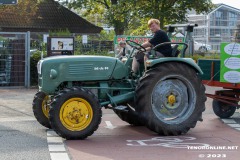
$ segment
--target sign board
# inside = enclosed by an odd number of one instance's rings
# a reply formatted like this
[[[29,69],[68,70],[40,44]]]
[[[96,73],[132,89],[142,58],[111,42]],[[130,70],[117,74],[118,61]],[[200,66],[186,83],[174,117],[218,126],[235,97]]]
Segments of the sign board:
[[[124,41],[129,40],[135,41],[137,43],[141,44],[148,41],[153,37],[151,36],[130,36],[125,35],[121,36],[116,36],[114,39],[115,52],[116,54],[119,50],[119,45],[118,45],[120,41]],[[183,37],[172,37],[171,40],[171,42],[185,42],[185,38]],[[183,45],[179,45],[179,49],[182,49],[183,47]]]
[[[87,35],[83,35],[82,38],[82,44],[87,44],[88,42],[88,36]]]
[[[220,82],[236,83],[240,83],[240,43],[221,43],[220,47],[221,55],[221,61],[220,78]]]
[[[12,5],[17,4],[18,0],[0,0],[0,5]]]
[[[47,43],[47,39],[49,36],[49,34],[43,34],[43,42],[46,43]]]
[[[115,54],[118,54],[120,52],[121,48],[119,45],[119,42],[129,40],[131,40],[137,43],[141,44],[150,40],[152,37],[140,36],[131,36],[124,35],[120,36],[115,36],[114,41],[114,50]]]
[[[73,49],[73,38],[67,38],[63,37],[65,38],[51,38],[51,49],[52,51],[57,50],[67,50],[72,51]]]
[[[74,37],[48,37],[47,41],[48,47],[48,56],[68,54],[66,55],[73,55],[74,49]]]
[[[118,45],[120,41],[132,40],[136,42],[141,44],[148,41],[153,37],[149,36],[150,37],[142,36],[116,36],[114,39],[114,44],[117,44]],[[171,42],[185,42],[185,41],[184,37],[172,37],[171,40]]]
[[[184,43],[185,42],[185,38],[183,37],[172,37],[171,40],[171,42]],[[183,49],[184,45],[179,45],[178,49],[181,50]]]
[[[114,44],[117,45],[118,45],[120,41],[124,41],[129,40],[135,41],[137,43],[141,44],[150,40],[152,37],[140,36],[116,36],[114,39]]]
[[[184,37],[172,37],[171,39],[171,43],[172,42],[184,43],[185,41]]]

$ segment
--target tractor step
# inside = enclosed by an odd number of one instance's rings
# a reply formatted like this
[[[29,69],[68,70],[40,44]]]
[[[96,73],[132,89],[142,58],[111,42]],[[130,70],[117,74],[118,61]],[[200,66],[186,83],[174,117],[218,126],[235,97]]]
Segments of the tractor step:
[[[127,106],[117,106],[112,109],[120,111],[124,112],[128,112],[129,110]]]

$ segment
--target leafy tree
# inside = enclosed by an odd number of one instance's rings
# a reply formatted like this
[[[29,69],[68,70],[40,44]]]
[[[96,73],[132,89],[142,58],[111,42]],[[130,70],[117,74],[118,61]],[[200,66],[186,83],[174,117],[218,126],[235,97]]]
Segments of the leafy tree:
[[[103,41],[108,41],[106,40],[112,41],[114,39],[115,35],[114,31],[110,31],[108,32],[104,30],[103,30],[100,32],[99,39]]]
[[[211,0],[165,0],[148,0],[150,1],[142,0],[73,0],[68,3],[68,7],[73,8],[84,9],[84,15],[82,16],[87,16],[97,14],[102,16],[102,19],[106,19],[105,23],[111,25],[115,28],[115,32],[117,35],[121,35],[125,33],[130,34],[138,35],[145,34],[147,27],[147,20],[151,18],[158,18],[161,22],[161,29],[166,24],[176,23],[180,23],[186,21],[186,15],[188,11],[194,9],[198,13],[208,12],[213,6]],[[61,0],[66,2],[67,0]]]
[[[208,12],[212,9],[213,5],[211,1],[211,0],[160,0],[151,0],[147,1],[143,0],[138,0],[137,4],[136,2],[137,8],[137,9],[133,10],[138,13],[139,17],[140,18],[155,18],[160,20],[161,24],[161,28],[163,28],[165,24],[181,23],[182,22],[186,21],[186,15],[190,10],[194,10],[198,13],[201,13]]]
[[[27,20],[28,20],[28,16],[29,17],[36,14],[36,12],[38,9],[38,4],[42,1],[44,0],[18,0],[18,4],[16,5],[0,5],[0,13],[8,13],[11,15],[21,15],[21,17],[23,17]],[[0,15],[1,17],[1,14]]]
[[[95,14],[102,15],[104,20],[105,19],[107,24],[114,27],[114,30],[117,35],[122,35],[128,26],[130,20],[133,15],[129,13],[133,12],[132,11],[132,7],[129,6],[133,4],[134,0],[76,0],[68,2],[68,0],[61,0],[67,2],[67,7],[77,9],[81,9],[85,10],[83,12],[85,16],[93,15]]]
[[[161,22],[161,29],[166,24],[180,23],[186,21],[186,13],[190,10],[194,9],[197,13],[208,12],[213,6],[211,0],[159,0],[95,0],[57,0],[65,3],[70,8],[72,8],[80,10],[85,18],[89,19],[97,16],[103,21],[101,22],[114,27],[115,29],[115,33],[118,35],[126,34],[141,35],[145,34],[147,27],[147,20],[151,18],[158,18]],[[43,0],[19,0],[17,5],[4,5],[0,6],[0,12],[12,12],[9,14],[26,15],[23,17],[27,18],[35,14],[38,8],[38,4]]]

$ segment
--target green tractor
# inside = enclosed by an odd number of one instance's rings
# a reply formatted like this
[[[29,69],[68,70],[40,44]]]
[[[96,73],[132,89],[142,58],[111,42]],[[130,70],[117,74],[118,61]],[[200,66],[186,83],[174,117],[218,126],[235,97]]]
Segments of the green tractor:
[[[205,103],[206,99],[205,92],[205,88],[201,82],[200,75],[202,72],[196,63],[190,58],[183,58],[177,57],[177,51],[175,46],[172,54],[174,57],[163,58],[157,59],[153,56],[146,62],[145,66],[140,67],[138,74],[132,74],[131,68],[133,57],[137,50],[143,50],[138,43],[131,41],[126,41],[133,49],[127,60],[123,62],[116,58],[101,56],[59,56],[49,57],[39,61],[38,65],[39,83],[39,91],[35,96],[33,102],[33,111],[35,116],[39,123],[46,127],[51,128],[62,137],[68,139],[84,139],[93,134],[98,128],[102,118],[102,107],[111,109],[123,120],[132,125],[144,125],[153,131],[163,135],[178,135],[186,133],[190,128],[194,128],[197,122],[202,120],[202,113],[205,109]],[[181,52],[184,55],[187,47],[187,43],[171,43],[178,45],[180,44],[185,46]],[[154,56],[154,50],[165,43],[157,46],[152,50]]]

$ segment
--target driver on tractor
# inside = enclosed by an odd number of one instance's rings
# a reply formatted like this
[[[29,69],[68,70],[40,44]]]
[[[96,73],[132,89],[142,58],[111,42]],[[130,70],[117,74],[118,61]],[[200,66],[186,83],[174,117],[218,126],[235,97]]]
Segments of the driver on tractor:
[[[141,45],[141,48],[145,48],[146,52],[140,51],[139,51],[133,59],[132,69],[134,73],[137,73],[139,68],[140,63],[144,63],[149,57],[150,54],[151,56],[151,51],[150,53],[151,48],[161,43],[168,42],[170,42],[170,40],[167,35],[164,31],[160,29],[160,21],[157,19],[150,19],[148,22],[148,26],[149,28],[154,34],[153,38],[146,42]],[[161,46],[156,49],[156,55],[154,55],[158,58],[165,57],[171,57],[172,55],[172,49],[171,44],[166,44],[168,45]]]

